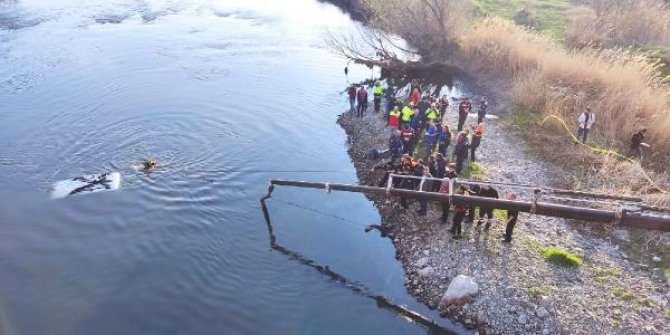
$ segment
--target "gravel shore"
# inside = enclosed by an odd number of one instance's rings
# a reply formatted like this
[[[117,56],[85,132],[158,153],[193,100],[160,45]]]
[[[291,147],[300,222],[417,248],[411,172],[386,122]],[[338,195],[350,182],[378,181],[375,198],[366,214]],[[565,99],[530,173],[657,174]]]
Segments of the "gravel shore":
[[[398,200],[369,196],[380,212],[384,230],[392,240],[405,271],[407,290],[430,308],[439,308],[442,313],[484,334],[670,334],[670,284],[655,265],[635,263],[620,250],[620,240],[585,236],[568,221],[521,213],[511,245],[501,241],[505,223],[495,221],[490,231],[475,229],[471,223],[464,224],[463,240],[453,240],[447,230],[450,224],[441,224],[439,204],[430,204],[428,216],[415,215],[419,203],[413,203],[407,212],[401,212]],[[524,152],[526,145],[510,133],[504,117],[497,120],[487,120],[487,129],[477,155],[487,180],[552,186],[552,177],[562,173],[557,168],[529,158]],[[368,113],[360,119],[344,113],[338,121],[348,135],[350,146],[349,152],[356,167],[361,184],[374,184],[381,178],[381,172],[371,172],[373,166],[379,162],[364,159],[370,148],[386,148],[389,131],[381,116]],[[479,293],[464,305],[447,307],[438,305],[451,280],[460,274],[472,276],[479,286]],[[582,266],[567,268],[549,263],[542,255],[541,249],[553,246],[559,247],[583,257]],[[451,126],[456,123],[456,111],[452,105],[445,118]]]

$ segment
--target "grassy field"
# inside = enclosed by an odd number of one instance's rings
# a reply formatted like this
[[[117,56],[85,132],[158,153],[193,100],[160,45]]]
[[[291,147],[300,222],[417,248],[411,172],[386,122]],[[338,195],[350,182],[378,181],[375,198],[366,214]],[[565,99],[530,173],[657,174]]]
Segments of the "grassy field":
[[[546,34],[560,39],[566,24],[566,11],[574,6],[573,2],[568,0],[472,0],[478,13],[483,16],[498,16],[519,22],[523,20],[524,15],[519,15],[520,11],[525,10],[529,15],[525,16],[537,22],[536,29]]]

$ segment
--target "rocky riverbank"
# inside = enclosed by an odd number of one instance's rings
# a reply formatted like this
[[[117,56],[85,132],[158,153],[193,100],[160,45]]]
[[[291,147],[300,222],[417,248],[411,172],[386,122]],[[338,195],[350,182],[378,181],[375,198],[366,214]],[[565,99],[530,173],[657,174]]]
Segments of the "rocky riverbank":
[[[585,236],[565,220],[521,214],[512,244],[501,243],[504,222],[495,222],[490,231],[477,230],[471,223],[464,224],[464,239],[453,240],[447,230],[450,224],[441,224],[439,204],[431,204],[427,217],[415,215],[418,203],[405,212],[401,211],[398,200],[370,196],[381,214],[383,229],[392,240],[405,270],[407,290],[423,303],[485,334],[670,334],[670,283],[653,264],[641,264],[631,261],[620,249],[619,240]],[[487,130],[478,154],[486,179],[504,182],[552,185],[552,177],[561,173],[556,167],[533,160],[524,154],[524,143],[510,134],[504,118],[487,121]],[[385,148],[388,132],[380,115],[367,115],[359,119],[345,113],[338,122],[348,134],[350,145],[349,151],[362,184],[376,183],[381,177],[380,172],[371,172],[377,161],[365,160],[366,153],[372,148]],[[451,281],[459,275],[470,276],[478,285],[478,293],[463,304],[444,306],[440,302]],[[583,257],[583,265],[575,267],[562,267],[547,261],[541,252],[552,245]],[[445,118],[451,126],[455,124],[456,112],[453,105]],[[627,232],[621,231],[618,237],[625,240]]]

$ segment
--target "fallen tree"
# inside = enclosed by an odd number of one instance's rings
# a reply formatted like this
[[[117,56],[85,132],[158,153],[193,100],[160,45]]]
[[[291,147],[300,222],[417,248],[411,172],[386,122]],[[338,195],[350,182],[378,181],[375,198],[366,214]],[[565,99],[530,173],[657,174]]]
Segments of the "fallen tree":
[[[450,85],[453,74],[459,70],[448,62],[458,50],[457,38],[469,14],[469,0],[391,0],[387,1],[375,0],[362,0],[366,7],[371,9],[371,16],[368,21],[369,26],[348,34],[336,34],[332,33],[327,36],[327,41],[333,51],[343,57],[357,64],[380,68],[384,78],[393,80],[397,86],[408,83],[415,78],[421,78],[434,84],[439,88],[443,85]]]

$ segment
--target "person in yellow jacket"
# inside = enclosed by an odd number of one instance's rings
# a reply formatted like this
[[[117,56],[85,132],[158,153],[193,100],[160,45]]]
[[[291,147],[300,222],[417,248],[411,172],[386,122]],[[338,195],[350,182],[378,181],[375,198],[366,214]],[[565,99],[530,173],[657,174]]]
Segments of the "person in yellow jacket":
[[[402,115],[401,120],[403,125],[409,123],[411,119],[415,112],[414,111],[413,105],[415,105],[411,102],[410,101],[409,105],[404,106],[402,110]]]
[[[375,82],[374,86],[373,86],[374,106],[374,112],[376,113],[380,111],[381,101],[384,90],[383,86],[378,82]]]
[[[389,113],[389,118],[388,125],[393,128],[398,129],[400,125],[400,117],[401,113],[397,106],[395,106]]]
[[[434,104],[430,107],[429,107],[425,114],[428,121],[432,121],[436,122],[439,121],[440,117],[440,114],[437,109],[435,104]]]

